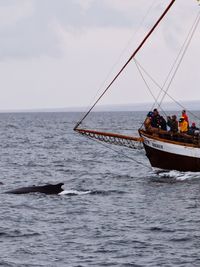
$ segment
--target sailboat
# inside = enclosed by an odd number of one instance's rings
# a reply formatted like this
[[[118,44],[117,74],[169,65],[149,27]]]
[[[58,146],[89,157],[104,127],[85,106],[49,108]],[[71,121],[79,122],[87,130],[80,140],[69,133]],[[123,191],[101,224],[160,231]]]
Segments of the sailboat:
[[[84,136],[104,142],[127,147],[133,149],[137,149],[139,144],[143,146],[147,157],[152,167],[164,170],[170,170],[200,172],[200,135],[190,135],[186,133],[182,133],[178,132],[174,133],[168,130],[163,130],[158,127],[156,129],[152,127],[150,129],[146,127],[144,122],[138,130],[138,136],[123,135],[123,134],[108,132],[104,132],[91,129],[87,129],[80,127],[83,121],[93,109],[99,101],[105,94],[131,61],[135,59],[135,57],[167,14],[174,4],[176,0],[171,0],[161,15],[130,57],[123,66],[96,101],[80,121],[79,120],[74,128],[74,130],[78,133]],[[183,48],[181,56],[180,56],[172,77],[174,77],[184,55],[185,51],[188,47],[200,20],[200,15],[198,15]],[[164,95],[168,95],[167,90],[164,91]]]

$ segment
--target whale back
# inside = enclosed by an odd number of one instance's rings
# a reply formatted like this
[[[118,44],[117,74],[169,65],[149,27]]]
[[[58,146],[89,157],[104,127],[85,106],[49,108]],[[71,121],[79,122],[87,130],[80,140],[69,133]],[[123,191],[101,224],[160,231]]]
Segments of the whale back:
[[[22,194],[33,193],[37,192],[42,193],[49,195],[54,194],[58,194],[63,191],[62,186],[65,184],[63,183],[59,183],[54,185],[53,184],[49,184],[42,186],[35,186],[23,187],[16,189],[5,192],[5,193],[18,194]]]

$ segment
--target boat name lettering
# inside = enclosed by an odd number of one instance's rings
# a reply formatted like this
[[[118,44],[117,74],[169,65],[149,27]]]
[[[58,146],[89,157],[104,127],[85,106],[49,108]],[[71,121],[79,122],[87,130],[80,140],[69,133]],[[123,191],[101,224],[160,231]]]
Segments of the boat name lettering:
[[[152,143],[152,146],[156,148],[163,149],[163,146],[155,143]]]

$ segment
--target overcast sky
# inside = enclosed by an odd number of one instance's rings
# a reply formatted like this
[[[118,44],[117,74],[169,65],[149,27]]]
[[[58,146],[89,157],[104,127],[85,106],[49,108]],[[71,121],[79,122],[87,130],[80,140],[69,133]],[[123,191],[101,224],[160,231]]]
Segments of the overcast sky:
[[[163,0],[55,0],[0,0],[0,89],[1,93],[0,102],[0,110],[11,109],[58,108],[90,105],[129,57],[146,32],[170,1]],[[177,0],[167,17],[139,54],[136,59],[152,76],[158,83],[163,84],[172,63],[178,53],[195,18],[200,10],[196,0]],[[183,100],[200,99],[200,79],[199,74],[200,60],[200,26],[195,35],[169,92],[174,97]],[[139,74],[133,61],[102,101],[101,104],[120,104],[144,102],[148,102],[153,100]]]

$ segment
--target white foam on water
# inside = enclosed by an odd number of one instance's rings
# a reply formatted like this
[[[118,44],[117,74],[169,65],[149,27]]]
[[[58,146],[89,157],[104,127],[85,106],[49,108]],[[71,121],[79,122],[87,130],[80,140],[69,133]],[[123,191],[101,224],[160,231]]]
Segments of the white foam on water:
[[[173,170],[172,171],[168,171],[159,173],[158,176],[164,178],[164,177],[168,178],[172,178],[177,180],[181,180],[181,181],[189,178],[189,176],[187,172],[185,173],[186,172],[181,172]]]
[[[70,190],[65,190],[60,193],[58,194],[61,195],[84,195],[89,194],[92,192],[90,191],[84,191]]]
[[[179,173],[179,174],[176,178],[176,179],[181,181],[191,179],[200,179],[200,172],[186,172],[184,173]]]
[[[157,170],[153,171],[150,175],[151,175],[162,178],[169,178],[174,179],[178,181],[182,181],[190,179],[200,179],[200,172],[182,172],[174,170],[169,171],[161,170]]]

